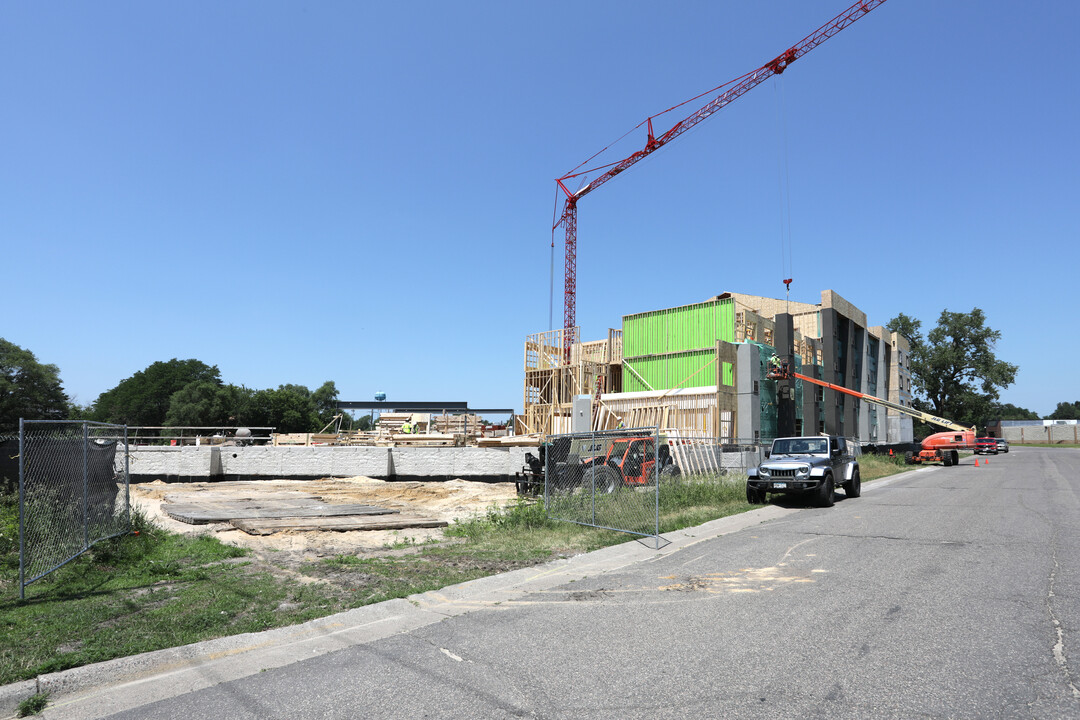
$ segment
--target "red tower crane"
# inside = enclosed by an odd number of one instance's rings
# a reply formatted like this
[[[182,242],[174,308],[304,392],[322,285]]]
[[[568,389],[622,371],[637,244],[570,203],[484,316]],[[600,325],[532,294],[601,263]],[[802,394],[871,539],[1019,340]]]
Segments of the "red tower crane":
[[[581,166],[556,180],[558,187],[566,196],[563,212],[553,227],[553,231],[561,225],[565,230],[564,327],[564,350],[568,359],[571,345],[574,341],[573,330],[576,324],[576,276],[577,204],[580,199],[709,117],[771,76],[783,73],[790,64],[887,0],[860,0],[796,44],[759,68],[717,88],[648,118],[636,127],[647,124],[647,140],[644,148],[617,162],[580,171]],[[653,119],[695,100],[724,90],[691,115],[681,120],[657,138],[653,130]],[[601,170],[605,171],[576,191],[571,191],[566,184],[575,178],[582,178]]]

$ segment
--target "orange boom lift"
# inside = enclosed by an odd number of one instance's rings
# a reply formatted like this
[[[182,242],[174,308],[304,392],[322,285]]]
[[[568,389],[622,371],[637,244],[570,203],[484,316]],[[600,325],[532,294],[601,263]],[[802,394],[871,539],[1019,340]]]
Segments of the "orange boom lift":
[[[771,379],[783,379],[791,377],[856,397],[868,402],[886,407],[941,427],[949,428],[949,432],[941,432],[930,435],[922,441],[919,453],[905,452],[905,460],[908,464],[940,462],[945,466],[951,466],[959,463],[959,450],[975,449],[976,429],[921,411],[840,386],[794,372],[789,372],[786,362],[779,365],[771,367],[766,376]]]

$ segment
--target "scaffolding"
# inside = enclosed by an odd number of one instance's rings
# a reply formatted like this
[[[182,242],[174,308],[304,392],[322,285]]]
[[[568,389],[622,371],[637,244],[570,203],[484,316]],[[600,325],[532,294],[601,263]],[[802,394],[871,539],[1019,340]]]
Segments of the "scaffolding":
[[[524,359],[525,378],[523,404],[523,417],[519,418],[518,432],[546,435],[571,433],[573,402],[575,396],[596,394],[598,386],[607,393],[621,391],[622,330],[610,329],[606,340],[572,344],[568,363],[564,348],[564,330],[560,329],[526,336]],[[580,337],[579,327],[571,330],[574,337]]]

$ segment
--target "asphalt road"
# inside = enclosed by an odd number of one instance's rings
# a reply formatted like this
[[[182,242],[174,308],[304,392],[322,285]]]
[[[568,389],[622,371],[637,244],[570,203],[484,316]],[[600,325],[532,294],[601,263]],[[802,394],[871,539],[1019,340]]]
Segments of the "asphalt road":
[[[864,495],[822,510],[780,500],[763,512],[764,522],[683,545],[667,554],[637,549],[634,562],[614,563],[593,574],[474,606],[432,622],[109,715],[127,719],[266,718],[899,718],[1080,718],[1080,451],[1016,448],[1009,454],[962,461],[960,467],[921,469],[887,482],[864,484]],[[60,706],[44,717],[72,717]]]

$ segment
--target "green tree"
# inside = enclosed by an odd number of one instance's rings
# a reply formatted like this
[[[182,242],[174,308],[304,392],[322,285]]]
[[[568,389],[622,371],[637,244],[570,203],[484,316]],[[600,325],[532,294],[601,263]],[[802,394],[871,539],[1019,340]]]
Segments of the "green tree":
[[[921,328],[922,322],[901,313],[887,323],[886,328],[891,332],[897,332],[904,336],[909,342],[912,356],[921,351],[923,342]]]
[[[1066,402],[1059,402],[1054,412],[1049,417],[1049,419],[1080,419],[1080,400],[1072,403]]]
[[[337,407],[338,395],[338,391],[336,385],[333,381],[327,381],[311,394],[312,399],[315,406],[315,410],[319,418],[320,426],[324,426],[330,422],[339,412]]]
[[[922,401],[919,406],[939,416],[966,424],[984,424],[992,413],[1000,392],[1014,382],[1018,366],[997,359],[993,347],[1002,334],[986,326],[986,317],[981,309],[975,308],[969,313],[942,311],[937,324],[924,339],[921,334],[921,322],[901,314],[888,323],[888,329],[903,333],[911,343],[911,370],[914,388]]]
[[[992,419],[1009,420],[1036,420],[1040,419],[1040,415],[1033,411],[1007,403],[995,405],[992,411]]]
[[[225,426],[233,424],[232,420],[235,416],[235,394],[229,391],[232,386],[223,386],[208,380],[200,380],[189,383],[172,395],[163,424],[173,426]]]
[[[245,423],[254,426],[264,426],[275,427],[277,432],[314,432],[321,428],[319,416],[309,390],[305,386],[291,385],[283,385],[276,389],[259,390],[253,393],[245,411]]]
[[[20,418],[27,419],[59,420],[68,418],[70,401],[63,389],[56,365],[39,363],[34,354],[0,337],[0,432],[17,431]]]
[[[174,358],[167,362],[157,361],[145,369],[122,381],[115,387],[101,394],[93,405],[93,419],[103,422],[121,423],[138,426],[164,426],[173,394],[192,383],[208,382],[221,386],[219,369],[194,359],[180,360]]]

